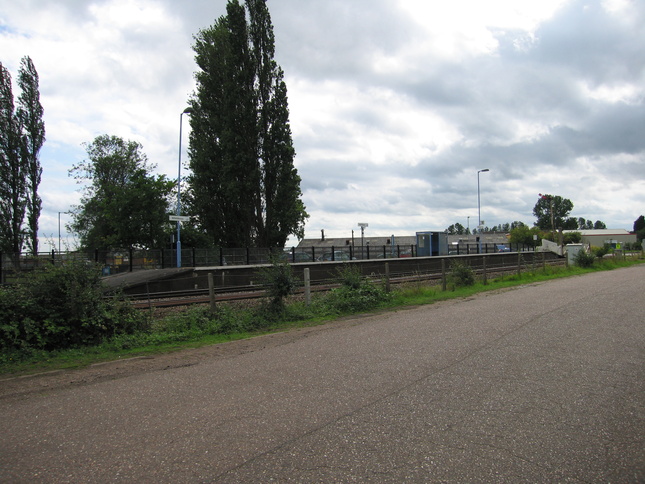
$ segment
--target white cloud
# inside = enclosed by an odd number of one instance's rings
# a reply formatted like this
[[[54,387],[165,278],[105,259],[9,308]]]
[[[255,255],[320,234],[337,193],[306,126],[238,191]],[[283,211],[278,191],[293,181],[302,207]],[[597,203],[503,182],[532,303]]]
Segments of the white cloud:
[[[370,235],[410,234],[417,230],[442,229],[455,222],[476,224],[477,208],[477,170],[487,167],[491,170],[482,180],[482,217],[491,225],[519,220],[533,223],[532,209],[540,192],[562,195],[574,201],[574,216],[604,220],[610,227],[627,228],[645,211],[645,156],[643,90],[645,33],[641,27],[645,12],[642,2],[608,0],[598,3],[569,0],[522,2],[512,0],[429,2],[422,0],[328,0],[321,2],[274,0],[268,3],[274,24],[277,45],[276,60],[284,67],[289,93],[291,122],[305,202],[311,217],[306,228],[307,236],[350,234],[358,222],[370,222]],[[225,13],[225,1],[120,0],[66,1],[27,0],[4,3],[0,13],[0,61],[16,76],[21,56],[31,55],[39,74],[48,140],[43,151],[43,233],[57,233],[57,214],[79,197],[66,171],[85,156],[81,144],[105,133],[139,141],[159,172],[175,177],[177,172],[179,117],[193,88],[192,35]],[[184,148],[189,127],[184,116]]]

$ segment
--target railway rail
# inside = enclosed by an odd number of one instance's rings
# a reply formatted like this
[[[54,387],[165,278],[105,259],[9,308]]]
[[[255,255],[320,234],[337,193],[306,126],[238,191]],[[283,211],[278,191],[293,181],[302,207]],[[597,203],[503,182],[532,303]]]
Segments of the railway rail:
[[[209,288],[204,289],[197,289],[136,294],[128,296],[133,307],[143,309],[176,307],[211,303]],[[215,289],[214,294],[215,303],[221,302],[259,299],[267,296],[267,287],[260,285],[247,285],[245,286],[237,286],[219,287]],[[441,281],[444,276],[440,271],[430,273],[391,273],[389,279],[390,285],[398,285],[407,283],[427,281]],[[526,270],[536,266],[529,264],[516,265],[492,266],[484,268],[473,268],[474,273],[481,277],[485,273],[487,278],[493,278],[505,274]],[[310,284],[310,292],[328,291],[341,285],[333,280],[323,280]],[[374,282],[383,280],[386,274],[372,274],[367,278]],[[564,265],[565,261],[561,259],[546,261],[546,265],[553,266]],[[295,294],[304,293],[304,287],[299,287]]]

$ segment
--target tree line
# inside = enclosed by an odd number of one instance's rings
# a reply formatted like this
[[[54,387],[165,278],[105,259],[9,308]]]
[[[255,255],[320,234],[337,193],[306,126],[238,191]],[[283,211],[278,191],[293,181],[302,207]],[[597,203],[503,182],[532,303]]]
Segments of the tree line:
[[[574,206],[572,201],[558,195],[540,194],[537,202],[533,209],[536,221],[532,228],[520,221],[516,221],[491,227],[484,227],[481,232],[492,233],[503,233],[510,234],[510,241],[517,244],[534,245],[537,240],[544,238],[554,240],[555,232],[561,230],[582,230],[607,229],[606,224],[599,220],[594,221],[579,217],[569,216]],[[458,222],[449,226],[445,231],[450,235],[464,235],[477,234],[477,228],[472,231]],[[645,216],[641,215],[638,219],[634,221],[633,230],[639,242],[645,239]]]
[[[535,227],[541,231],[606,229],[606,224],[599,220],[594,222],[581,217],[571,217],[570,214],[574,206],[571,200],[562,197],[558,195],[541,195],[533,209],[533,213],[536,218]],[[482,228],[482,232],[503,233],[508,233],[518,228],[524,227],[527,225],[520,221],[513,221],[515,222],[502,224],[490,227],[487,226]],[[449,234],[463,235],[476,234],[477,228],[470,232],[469,228],[465,228],[462,224],[457,223],[446,228]]]

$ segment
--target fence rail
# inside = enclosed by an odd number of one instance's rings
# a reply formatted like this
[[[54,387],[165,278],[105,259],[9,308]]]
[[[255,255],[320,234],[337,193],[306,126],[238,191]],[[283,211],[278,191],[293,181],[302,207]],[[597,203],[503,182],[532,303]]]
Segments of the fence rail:
[[[283,251],[264,248],[189,248],[181,250],[181,267],[208,267],[268,264],[276,257],[290,263],[325,261],[372,260],[417,257],[416,245],[350,246],[333,247],[312,246],[308,247],[293,247]],[[55,251],[39,253],[35,256],[31,254],[12,254],[0,253],[0,283],[8,282],[14,275],[46,265],[59,265],[71,261],[84,261],[101,265],[104,276],[133,271],[171,268],[177,266],[177,255],[175,249],[148,250],[136,249],[125,249],[108,251]],[[533,247],[526,246],[493,244],[472,244],[461,243],[450,247],[449,255],[482,254],[498,252],[533,251]]]
[[[266,296],[267,285],[242,267],[232,269],[220,268],[207,269],[168,281],[162,281],[158,284],[142,285],[127,293],[136,307],[145,308],[179,306],[258,298]],[[422,264],[414,264],[409,258],[407,267],[402,267],[395,261],[389,260],[371,261],[355,261],[355,266],[365,278],[374,282],[385,282],[386,286],[410,283],[445,284],[446,277],[453,269],[454,257],[425,257]],[[503,274],[533,271],[551,266],[565,265],[567,260],[543,253],[539,254],[531,252],[506,254],[471,256],[465,259],[467,264],[479,279],[485,281],[499,276]],[[300,294],[310,291],[325,291],[339,286],[338,264],[325,264],[323,267],[305,264],[299,268],[302,272],[307,271],[309,275],[305,277],[300,273],[294,275],[300,282],[300,286],[296,292]]]

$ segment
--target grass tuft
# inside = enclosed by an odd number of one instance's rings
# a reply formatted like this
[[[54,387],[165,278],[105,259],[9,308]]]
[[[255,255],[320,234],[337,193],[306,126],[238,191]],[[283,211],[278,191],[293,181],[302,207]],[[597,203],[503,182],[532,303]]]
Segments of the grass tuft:
[[[82,346],[52,351],[41,349],[31,349],[4,351],[0,356],[0,374],[22,374],[86,366],[98,362],[166,352],[248,338],[266,333],[313,326],[330,321],[340,316],[429,304],[450,299],[466,298],[478,293],[599,271],[610,270],[642,263],[643,259],[612,259],[597,259],[591,267],[555,267],[537,268],[518,275],[510,274],[488,280],[486,284],[476,280],[471,283],[467,269],[459,276],[469,284],[452,284],[451,290],[443,291],[436,282],[414,282],[399,287],[388,294],[380,283],[370,282],[351,272],[339,272],[340,287],[329,292],[315,295],[310,306],[298,299],[287,299],[278,312],[271,299],[252,307],[219,306],[214,314],[206,307],[191,307],[156,320],[143,330],[111,337],[94,346]]]

